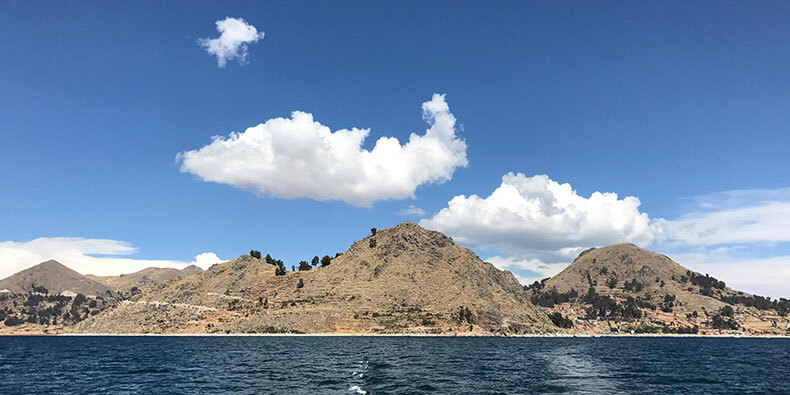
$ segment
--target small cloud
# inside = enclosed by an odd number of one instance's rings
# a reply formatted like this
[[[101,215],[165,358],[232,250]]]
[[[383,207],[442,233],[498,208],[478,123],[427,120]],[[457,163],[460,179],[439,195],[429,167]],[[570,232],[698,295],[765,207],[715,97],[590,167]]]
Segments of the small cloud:
[[[407,209],[399,210],[397,214],[405,216],[409,215],[421,217],[425,215],[425,211],[422,209],[413,205],[410,205]]]
[[[195,257],[193,264],[205,270],[209,268],[213,265],[225,261],[220,258],[213,252],[206,252],[200,254]]]
[[[554,276],[569,265],[566,263],[556,263],[548,264],[543,262],[538,259],[518,259],[511,257],[493,256],[485,260],[499,269],[512,271],[521,283],[527,285],[535,281]]]
[[[240,64],[246,63],[246,58],[248,51],[247,44],[254,43],[264,38],[264,32],[260,32],[252,25],[247,23],[244,19],[227,17],[225,19],[216,21],[217,30],[220,32],[220,37],[212,39],[206,38],[197,40],[199,44],[206,49],[209,54],[217,56],[218,67],[225,67],[227,61],[236,58]]]

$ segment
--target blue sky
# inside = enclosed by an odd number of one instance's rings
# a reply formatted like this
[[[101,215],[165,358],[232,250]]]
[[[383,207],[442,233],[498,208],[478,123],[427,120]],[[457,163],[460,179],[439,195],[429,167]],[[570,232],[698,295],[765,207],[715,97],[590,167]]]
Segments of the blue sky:
[[[207,251],[229,260],[256,247],[292,264],[314,255],[341,252],[375,226],[382,229],[408,219],[445,232],[499,266],[511,269],[525,281],[554,273],[584,247],[628,240],[671,256],[682,264],[716,275],[750,292],[790,297],[790,229],[790,156],[790,28],[787,2],[518,2],[498,4],[446,2],[300,2],[191,2],[80,3],[4,1],[0,3],[0,208],[0,273],[29,266],[47,253],[68,261],[80,271],[111,272],[150,263],[180,265]],[[421,157],[407,163],[411,185],[392,182],[391,172],[373,173],[365,183],[325,177],[322,162],[304,164],[330,185],[303,186],[289,165],[258,174],[254,165],[244,174],[260,181],[246,187],[227,182],[206,182],[212,159],[206,152],[195,160],[210,166],[185,169],[176,154],[210,146],[212,136],[225,136],[301,110],[332,130],[362,128],[370,130],[360,150],[372,151],[380,137],[394,137],[405,147],[411,133],[427,133],[421,105],[434,99],[438,92],[456,120],[450,142],[463,141],[466,149],[443,166]],[[223,68],[198,40],[219,38],[215,21],[240,17],[266,36],[247,45],[247,60],[229,59]],[[462,219],[447,203],[457,195],[489,197],[512,171],[509,187],[521,190],[521,199],[549,205],[535,210],[512,200],[458,201],[479,210]],[[595,191],[617,193],[615,206],[588,202]],[[272,193],[275,174],[289,181],[287,191]],[[360,204],[355,185],[381,198]],[[412,205],[426,211],[423,216],[397,214]],[[253,152],[244,165],[263,159],[256,146],[241,152]],[[555,181],[576,191],[576,197],[558,192]],[[507,235],[506,241],[492,241],[485,235]],[[626,196],[638,197],[640,205],[626,204]],[[432,177],[413,177],[428,168]],[[706,238],[690,230],[705,227]]]

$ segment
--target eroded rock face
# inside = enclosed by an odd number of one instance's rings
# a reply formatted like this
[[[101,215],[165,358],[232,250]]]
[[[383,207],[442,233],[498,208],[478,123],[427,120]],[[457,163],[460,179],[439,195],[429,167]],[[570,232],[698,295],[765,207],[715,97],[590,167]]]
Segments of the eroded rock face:
[[[461,332],[486,333],[544,333],[558,330],[541,310],[531,304],[527,293],[510,272],[498,270],[441,233],[427,230],[413,223],[404,223],[392,228],[384,229],[355,243],[343,254],[333,259],[328,266],[276,276],[274,267],[263,260],[245,256],[217,265],[202,273],[177,280],[149,294],[136,303],[119,305],[117,309],[99,315],[79,325],[76,330],[86,332],[278,332],[282,331],[316,333],[438,333]]]

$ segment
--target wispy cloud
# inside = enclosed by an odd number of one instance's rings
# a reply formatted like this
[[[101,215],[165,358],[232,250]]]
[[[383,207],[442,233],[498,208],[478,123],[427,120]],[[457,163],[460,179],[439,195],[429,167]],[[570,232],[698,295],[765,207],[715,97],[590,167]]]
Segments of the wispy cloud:
[[[414,216],[421,217],[425,215],[425,211],[422,209],[411,204],[408,208],[398,211],[398,214],[404,216]]]
[[[246,63],[246,59],[248,52],[248,44],[254,43],[264,38],[264,33],[257,30],[255,26],[247,23],[244,19],[227,17],[225,19],[216,21],[216,26],[221,35],[217,38],[203,38],[198,40],[199,44],[206,49],[209,54],[216,56],[219,67],[225,67],[228,60],[236,59],[242,64]]]

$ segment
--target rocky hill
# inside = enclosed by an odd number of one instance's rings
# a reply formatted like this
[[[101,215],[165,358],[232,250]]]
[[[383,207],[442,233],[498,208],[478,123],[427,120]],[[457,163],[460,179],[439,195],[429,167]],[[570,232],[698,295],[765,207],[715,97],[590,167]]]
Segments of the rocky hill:
[[[78,273],[55,261],[48,261],[20,272],[0,281],[0,333],[47,333],[48,331],[59,332],[66,328],[115,305],[117,297],[109,288]]]
[[[130,295],[137,292],[145,292],[149,291],[160,284],[183,277],[198,274],[204,270],[194,265],[191,265],[183,269],[167,268],[159,268],[153,267],[144,269],[135,273],[123,274],[116,276],[102,276],[86,275],[87,278],[103,284],[114,291],[126,295]]]
[[[231,261],[216,265],[202,273],[176,280],[136,300],[127,301],[79,324],[73,329],[80,332],[125,333],[278,332],[331,333],[541,333],[558,331],[546,315],[530,303],[529,295],[510,272],[500,270],[481,260],[470,250],[460,247],[443,234],[426,230],[413,223],[405,223],[395,227],[381,230],[353,244],[348,251],[310,270],[287,271],[273,259],[258,259],[245,255]],[[311,267],[304,262],[303,269]]]
[[[64,294],[73,296],[79,294],[91,296],[108,296],[112,294],[111,290],[105,285],[90,279],[54,260],[50,260],[39,264],[35,266],[17,273],[0,281],[0,291],[5,290],[14,293],[25,294],[35,292],[57,295]]]
[[[692,333],[727,332],[746,332],[770,334],[786,334],[790,323],[787,318],[789,303],[785,300],[774,301],[731,289],[722,281],[708,275],[691,271],[665,256],[648,251],[631,244],[618,244],[585,251],[567,268],[553,277],[530,286],[533,302],[577,320],[576,329],[584,331],[600,332],[616,331]],[[606,326],[599,322],[609,322]]]

